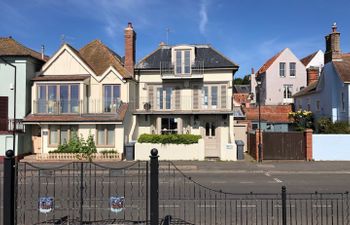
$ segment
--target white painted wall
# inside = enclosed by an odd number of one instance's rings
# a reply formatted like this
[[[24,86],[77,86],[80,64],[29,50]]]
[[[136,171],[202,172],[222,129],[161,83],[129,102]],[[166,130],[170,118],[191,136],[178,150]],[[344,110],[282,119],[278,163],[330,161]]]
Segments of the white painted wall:
[[[313,67],[319,67],[321,72],[322,67],[323,69],[324,63],[324,54],[322,50],[318,50],[318,51],[311,61],[306,66],[306,68],[308,68],[312,66]]]
[[[180,144],[179,145],[173,144],[169,144],[161,145],[163,144],[141,143],[135,143],[135,160],[149,160],[150,153],[151,149],[155,148],[158,150],[159,160],[204,160],[204,143],[203,139],[200,139],[197,144],[192,144],[188,145]]]
[[[328,134],[313,134],[312,136],[313,142],[312,140],[313,150],[313,159],[318,160],[350,160],[349,148],[350,144],[350,135],[340,134],[334,134],[336,135]]]
[[[283,104],[283,90],[284,85],[293,85],[292,95],[300,91],[300,87],[306,87],[306,80],[307,82],[306,73],[306,69],[304,65],[300,61],[292,52],[289,48],[286,48],[279,56],[274,62],[267,70],[265,74],[265,80],[263,81],[262,88],[263,88],[262,103],[266,105],[279,105]],[[291,78],[289,68],[289,62],[296,62],[296,76]],[[285,77],[280,77],[279,68],[279,62],[285,62]]]
[[[49,61],[49,63],[53,63],[41,74],[46,75],[72,75],[70,74],[79,75],[86,75],[90,73],[84,68],[84,67],[81,62],[78,61],[76,57],[70,52],[66,50],[65,50],[60,53],[60,55],[53,62]]]

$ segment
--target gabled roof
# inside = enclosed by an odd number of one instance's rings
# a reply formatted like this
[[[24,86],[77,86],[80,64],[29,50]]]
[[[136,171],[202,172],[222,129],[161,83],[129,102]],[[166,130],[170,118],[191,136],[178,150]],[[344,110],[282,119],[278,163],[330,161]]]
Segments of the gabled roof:
[[[350,83],[350,54],[343,54],[342,57],[342,61],[334,61],[332,62],[334,66],[337,73],[344,83]]]
[[[304,65],[305,66],[307,66],[316,55],[317,55],[318,51],[315,52],[305,57],[300,60]]]
[[[127,70],[124,67],[121,61],[121,57],[105,45],[99,40],[94,40],[79,50],[79,54],[82,59],[93,69],[97,76],[101,76],[110,66],[114,67],[120,74],[123,78],[131,78],[131,76]]]
[[[43,58],[42,60],[41,53],[35,51],[23,45],[15,40],[11,37],[0,37],[0,56],[29,56],[44,62],[48,60],[49,56],[44,56],[44,60]]]
[[[310,94],[316,91],[318,83],[320,82],[316,81],[312,83],[298,92],[291,97],[298,97]]]
[[[282,52],[286,50],[286,48],[284,49],[283,50],[279,52],[275,55],[266,61],[263,65],[257,72],[257,74],[256,72],[257,76],[266,72],[267,70],[275,61],[281,54]]]
[[[204,63],[204,68],[238,68],[239,66],[213,48],[209,45],[188,45],[195,48],[195,60],[200,61]],[[135,68],[140,69],[152,69],[159,70],[161,62],[164,63],[171,63],[171,50],[173,46],[160,46],[160,47],[145,57],[141,60],[137,64]]]

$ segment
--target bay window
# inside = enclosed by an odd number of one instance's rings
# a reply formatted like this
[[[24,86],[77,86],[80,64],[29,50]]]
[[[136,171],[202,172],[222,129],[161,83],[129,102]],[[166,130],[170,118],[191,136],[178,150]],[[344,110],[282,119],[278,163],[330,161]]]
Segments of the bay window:
[[[39,84],[37,90],[37,112],[40,113],[79,113],[79,84]]]

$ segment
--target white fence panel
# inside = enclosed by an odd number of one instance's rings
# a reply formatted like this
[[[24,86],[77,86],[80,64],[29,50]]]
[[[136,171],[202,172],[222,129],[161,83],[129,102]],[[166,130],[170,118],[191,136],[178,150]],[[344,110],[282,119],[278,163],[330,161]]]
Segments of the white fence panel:
[[[313,134],[312,139],[313,137],[313,159],[318,160],[350,160],[350,135],[342,134]]]

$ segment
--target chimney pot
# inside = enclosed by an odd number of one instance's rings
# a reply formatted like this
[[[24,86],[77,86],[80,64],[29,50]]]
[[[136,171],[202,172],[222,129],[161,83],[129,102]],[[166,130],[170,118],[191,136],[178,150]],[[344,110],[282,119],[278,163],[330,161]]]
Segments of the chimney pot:
[[[132,23],[130,22],[128,22],[128,28],[133,28]]]
[[[43,45],[41,45],[41,59],[44,59],[45,55],[45,46]]]
[[[254,68],[251,68],[251,74],[255,74],[255,72]]]
[[[337,32],[337,26],[335,21],[332,26],[332,31],[333,33]]]

